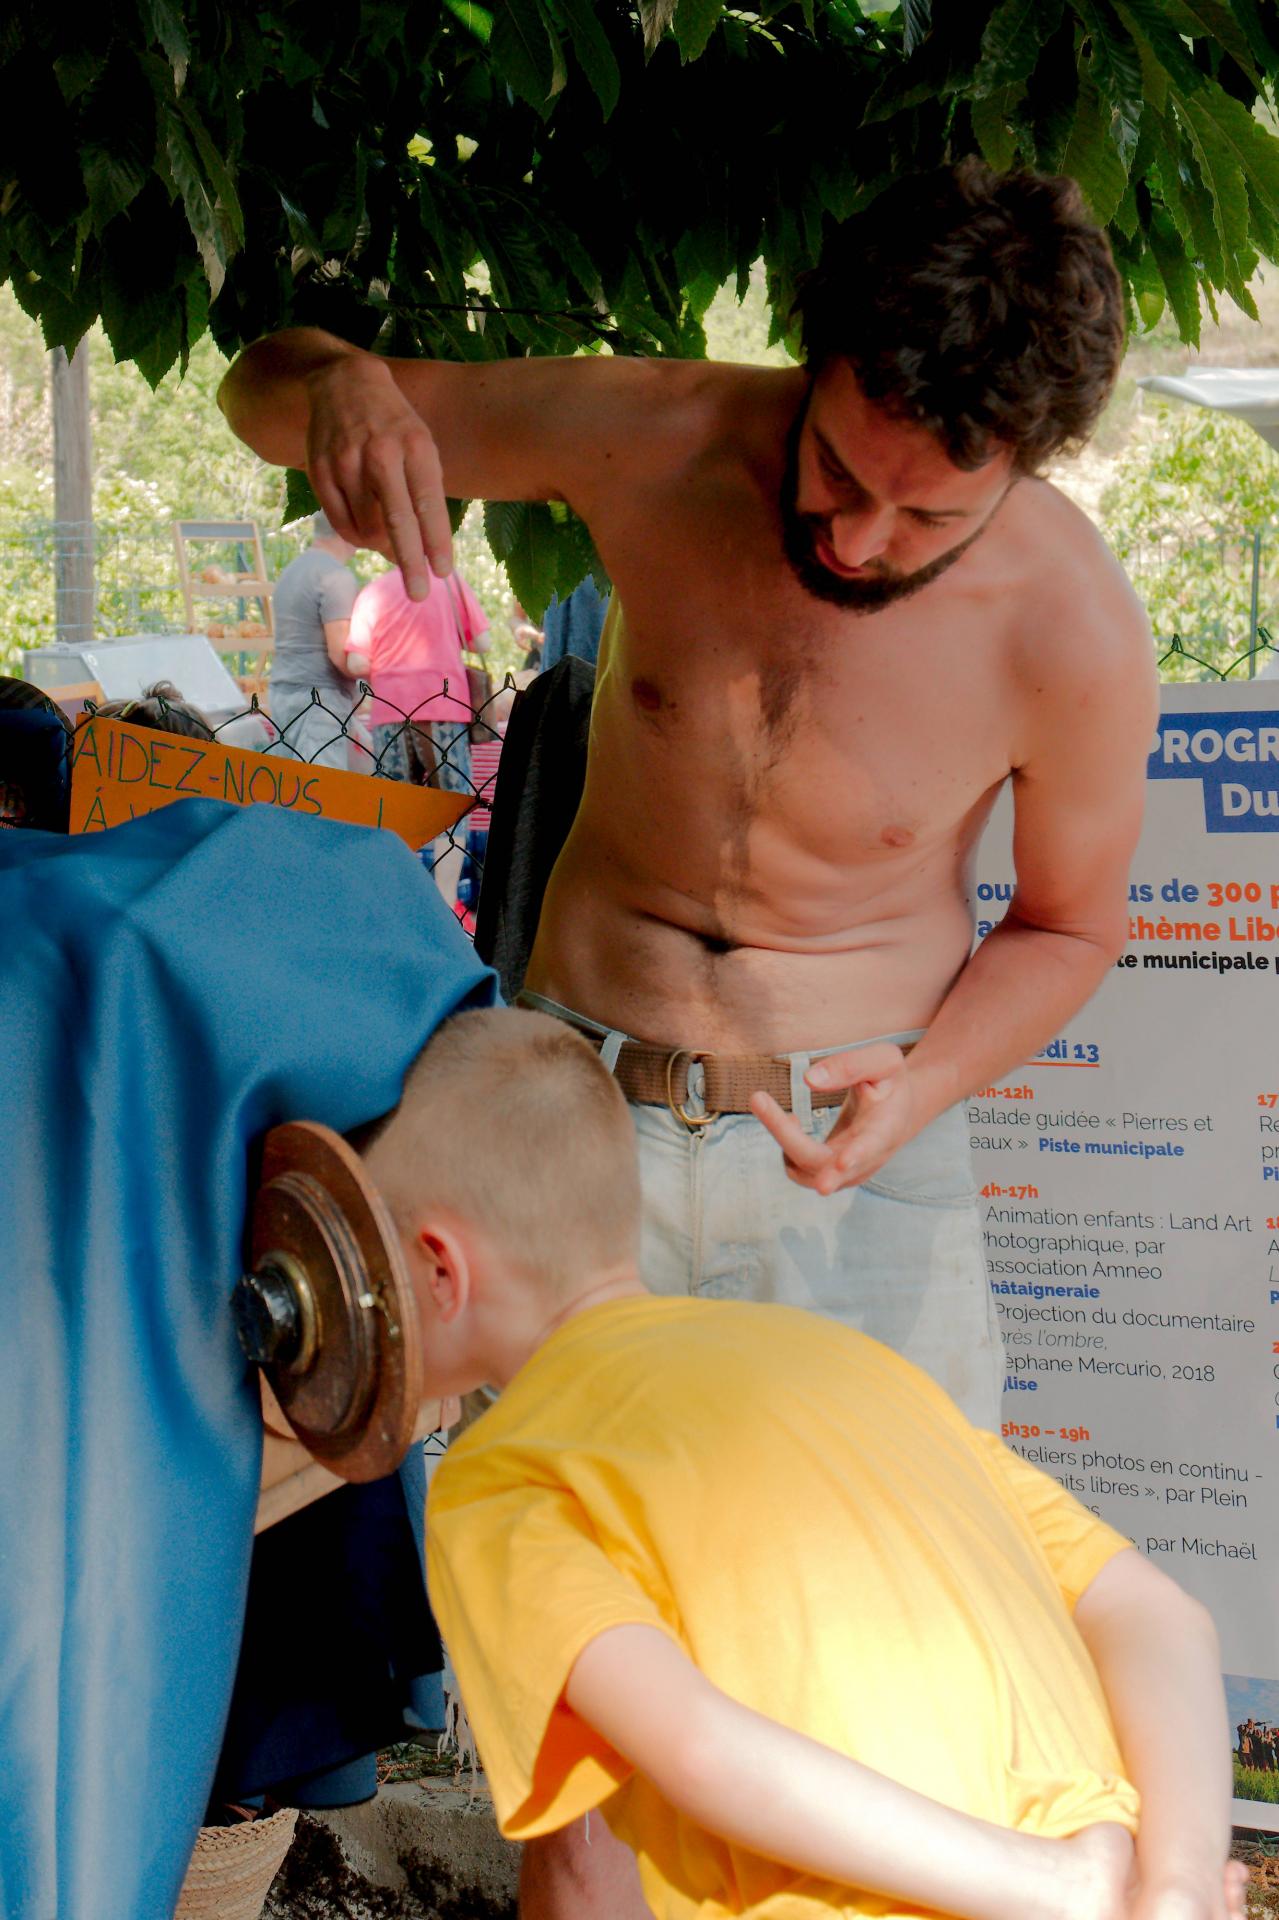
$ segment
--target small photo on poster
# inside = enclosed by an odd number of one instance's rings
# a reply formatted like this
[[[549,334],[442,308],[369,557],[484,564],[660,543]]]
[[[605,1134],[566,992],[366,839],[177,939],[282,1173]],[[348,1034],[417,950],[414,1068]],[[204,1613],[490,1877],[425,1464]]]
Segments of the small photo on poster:
[[[1228,1674],[1224,1676],[1232,1738],[1235,1799],[1243,1801],[1279,1803],[1279,1679]]]

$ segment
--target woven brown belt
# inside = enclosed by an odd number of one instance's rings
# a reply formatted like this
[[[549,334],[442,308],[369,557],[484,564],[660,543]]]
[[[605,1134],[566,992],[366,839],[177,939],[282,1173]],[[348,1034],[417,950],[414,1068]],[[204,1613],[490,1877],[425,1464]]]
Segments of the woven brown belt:
[[[776,1056],[719,1054],[688,1049],[669,1050],[629,1040],[622,1044],[615,1068],[616,1081],[630,1102],[667,1106],[690,1127],[704,1125],[721,1113],[748,1113],[752,1094],[762,1090],[770,1093],[783,1109],[791,1111],[791,1063]],[[812,1106],[822,1108],[841,1104],[845,1097],[844,1090],[812,1091]],[[689,1070],[698,1065],[702,1068],[703,1089],[699,1100],[689,1084]],[[598,1048],[602,1043],[602,1036],[585,1034]]]

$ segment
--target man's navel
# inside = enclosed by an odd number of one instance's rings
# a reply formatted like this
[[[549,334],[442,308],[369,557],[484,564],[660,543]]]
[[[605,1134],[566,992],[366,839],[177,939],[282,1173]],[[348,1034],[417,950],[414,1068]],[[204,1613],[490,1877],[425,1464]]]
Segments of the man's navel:
[[[638,676],[632,682],[631,690],[633,699],[638,710],[648,716],[657,716],[667,705],[659,688],[652,681]]]

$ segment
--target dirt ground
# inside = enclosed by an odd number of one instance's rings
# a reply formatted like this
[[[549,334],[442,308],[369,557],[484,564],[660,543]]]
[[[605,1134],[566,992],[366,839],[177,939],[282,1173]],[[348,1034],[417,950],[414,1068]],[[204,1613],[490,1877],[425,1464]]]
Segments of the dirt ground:
[[[1232,1856],[1248,1865],[1250,1873],[1247,1901],[1249,1920],[1279,1920],[1279,1835],[1263,1833],[1248,1829],[1235,1829]]]

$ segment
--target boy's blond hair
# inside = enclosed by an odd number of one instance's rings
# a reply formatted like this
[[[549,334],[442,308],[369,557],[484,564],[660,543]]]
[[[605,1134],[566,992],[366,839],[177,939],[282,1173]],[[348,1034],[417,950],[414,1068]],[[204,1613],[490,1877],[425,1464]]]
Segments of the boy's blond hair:
[[[400,1103],[361,1143],[372,1177],[401,1227],[436,1208],[485,1231],[522,1270],[541,1279],[574,1278],[637,1258],[640,1199],[635,1135],[625,1099],[592,1047],[572,1028],[543,1014],[506,1009],[461,1012],[442,1024],[409,1070]]]

